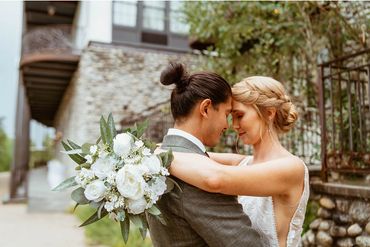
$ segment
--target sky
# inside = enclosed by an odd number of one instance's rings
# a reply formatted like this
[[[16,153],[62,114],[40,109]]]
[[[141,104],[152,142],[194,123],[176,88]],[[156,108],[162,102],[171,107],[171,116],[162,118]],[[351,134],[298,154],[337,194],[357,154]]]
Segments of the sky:
[[[15,117],[18,83],[18,79],[21,43],[23,1],[6,1],[0,0],[0,117],[4,118],[3,122],[3,126],[7,135],[11,138],[14,138],[15,134]],[[52,133],[51,129],[47,129],[42,125],[33,120],[31,123],[31,138],[38,148],[40,147],[44,135],[48,133]]]

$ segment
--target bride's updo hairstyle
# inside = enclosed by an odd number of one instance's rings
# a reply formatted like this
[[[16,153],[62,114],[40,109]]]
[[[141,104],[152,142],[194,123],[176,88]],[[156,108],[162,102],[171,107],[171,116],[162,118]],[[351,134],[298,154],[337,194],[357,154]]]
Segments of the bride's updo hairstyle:
[[[167,85],[176,84],[171,94],[171,110],[174,120],[181,120],[189,115],[197,103],[198,102],[205,99],[210,99],[212,102],[212,106],[217,109],[217,106],[221,103],[225,103],[232,95],[230,86],[225,79],[216,73],[208,72],[200,72],[189,74],[186,70],[183,64],[179,63],[171,62],[161,74],[160,81],[163,85]]]
[[[273,78],[261,76],[253,76],[244,79],[240,82],[234,85],[232,89],[233,99],[244,104],[252,105],[261,119],[265,122],[268,127],[271,124],[275,131],[279,134],[288,132],[294,125],[298,117],[297,111],[290,98],[286,93],[281,83]],[[268,112],[268,108],[276,108],[276,113],[273,122],[269,123]]]

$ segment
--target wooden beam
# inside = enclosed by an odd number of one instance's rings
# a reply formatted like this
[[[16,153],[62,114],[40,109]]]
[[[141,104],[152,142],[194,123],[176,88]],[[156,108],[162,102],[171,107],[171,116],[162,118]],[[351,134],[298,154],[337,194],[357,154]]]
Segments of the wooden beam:
[[[34,24],[59,24],[72,24],[73,22],[73,18],[69,17],[55,15],[53,16],[48,15],[47,13],[27,12],[26,15],[27,23]]]
[[[26,76],[28,77],[24,77],[24,82],[25,80],[27,85],[29,83],[46,84],[59,85],[63,85],[67,86],[69,84],[69,80],[68,79],[50,78],[45,77],[31,76]]]
[[[44,76],[56,78],[71,78],[74,72],[72,71],[63,71],[47,69],[25,67],[22,69],[23,71],[24,76],[30,76],[28,75],[35,76]]]
[[[66,52],[67,53],[60,54],[49,52],[42,52],[44,53],[31,54],[27,54],[22,56],[20,66],[22,68],[30,64],[38,62],[66,62],[75,63],[77,67],[80,57],[80,55]]]
[[[34,68],[38,68],[55,69],[60,70],[75,71],[76,69],[76,65],[75,63],[61,62],[37,62],[39,63],[34,63],[29,65],[28,67]]]

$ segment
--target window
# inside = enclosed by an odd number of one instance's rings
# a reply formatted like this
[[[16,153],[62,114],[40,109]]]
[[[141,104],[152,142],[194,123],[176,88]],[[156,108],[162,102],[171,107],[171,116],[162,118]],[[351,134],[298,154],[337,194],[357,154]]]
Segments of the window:
[[[163,1],[144,1],[143,4],[143,28],[148,29],[160,31],[165,31],[165,2]]]
[[[114,1],[113,4],[114,4],[113,9],[113,23],[116,25],[126,26],[130,27],[134,27],[136,26],[137,14],[137,1]]]
[[[185,34],[187,34],[189,30],[189,26],[185,21],[185,17],[183,13],[182,14],[181,9],[183,6],[184,2],[182,1],[171,1],[170,4],[170,31],[174,33]]]

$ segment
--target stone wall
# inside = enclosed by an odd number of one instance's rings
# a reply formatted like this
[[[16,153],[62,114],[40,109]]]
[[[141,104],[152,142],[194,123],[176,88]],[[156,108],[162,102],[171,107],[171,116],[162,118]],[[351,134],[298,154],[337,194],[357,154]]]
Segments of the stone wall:
[[[353,246],[366,247],[370,247],[370,202],[365,199],[366,198],[354,197],[357,193],[352,190],[348,190],[352,196],[344,196],[327,193],[313,192],[312,196],[312,200],[318,203],[320,206],[317,213],[317,218],[310,224],[309,229],[302,238],[303,247],[314,246],[320,246],[324,247],[328,246],[349,247]],[[340,185],[342,188],[342,192],[346,193],[345,185]]]
[[[56,130],[61,133],[63,140],[70,139],[79,144],[86,142],[95,142],[99,135],[99,121],[101,115],[107,116],[112,111],[117,129],[120,129],[120,122],[133,122],[130,120],[148,117],[159,112],[169,101],[171,88],[163,86],[159,83],[160,72],[167,66],[169,61],[180,61],[188,65],[189,70],[196,70],[199,57],[195,55],[165,51],[148,50],[148,49],[91,43],[82,53],[78,69],[68,88],[60,105],[55,122]],[[56,149],[56,158],[66,164],[71,164],[71,160],[64,154],[60,153],[61,145]],[[154,121],[160,121],[161,118],[155,117]]]

